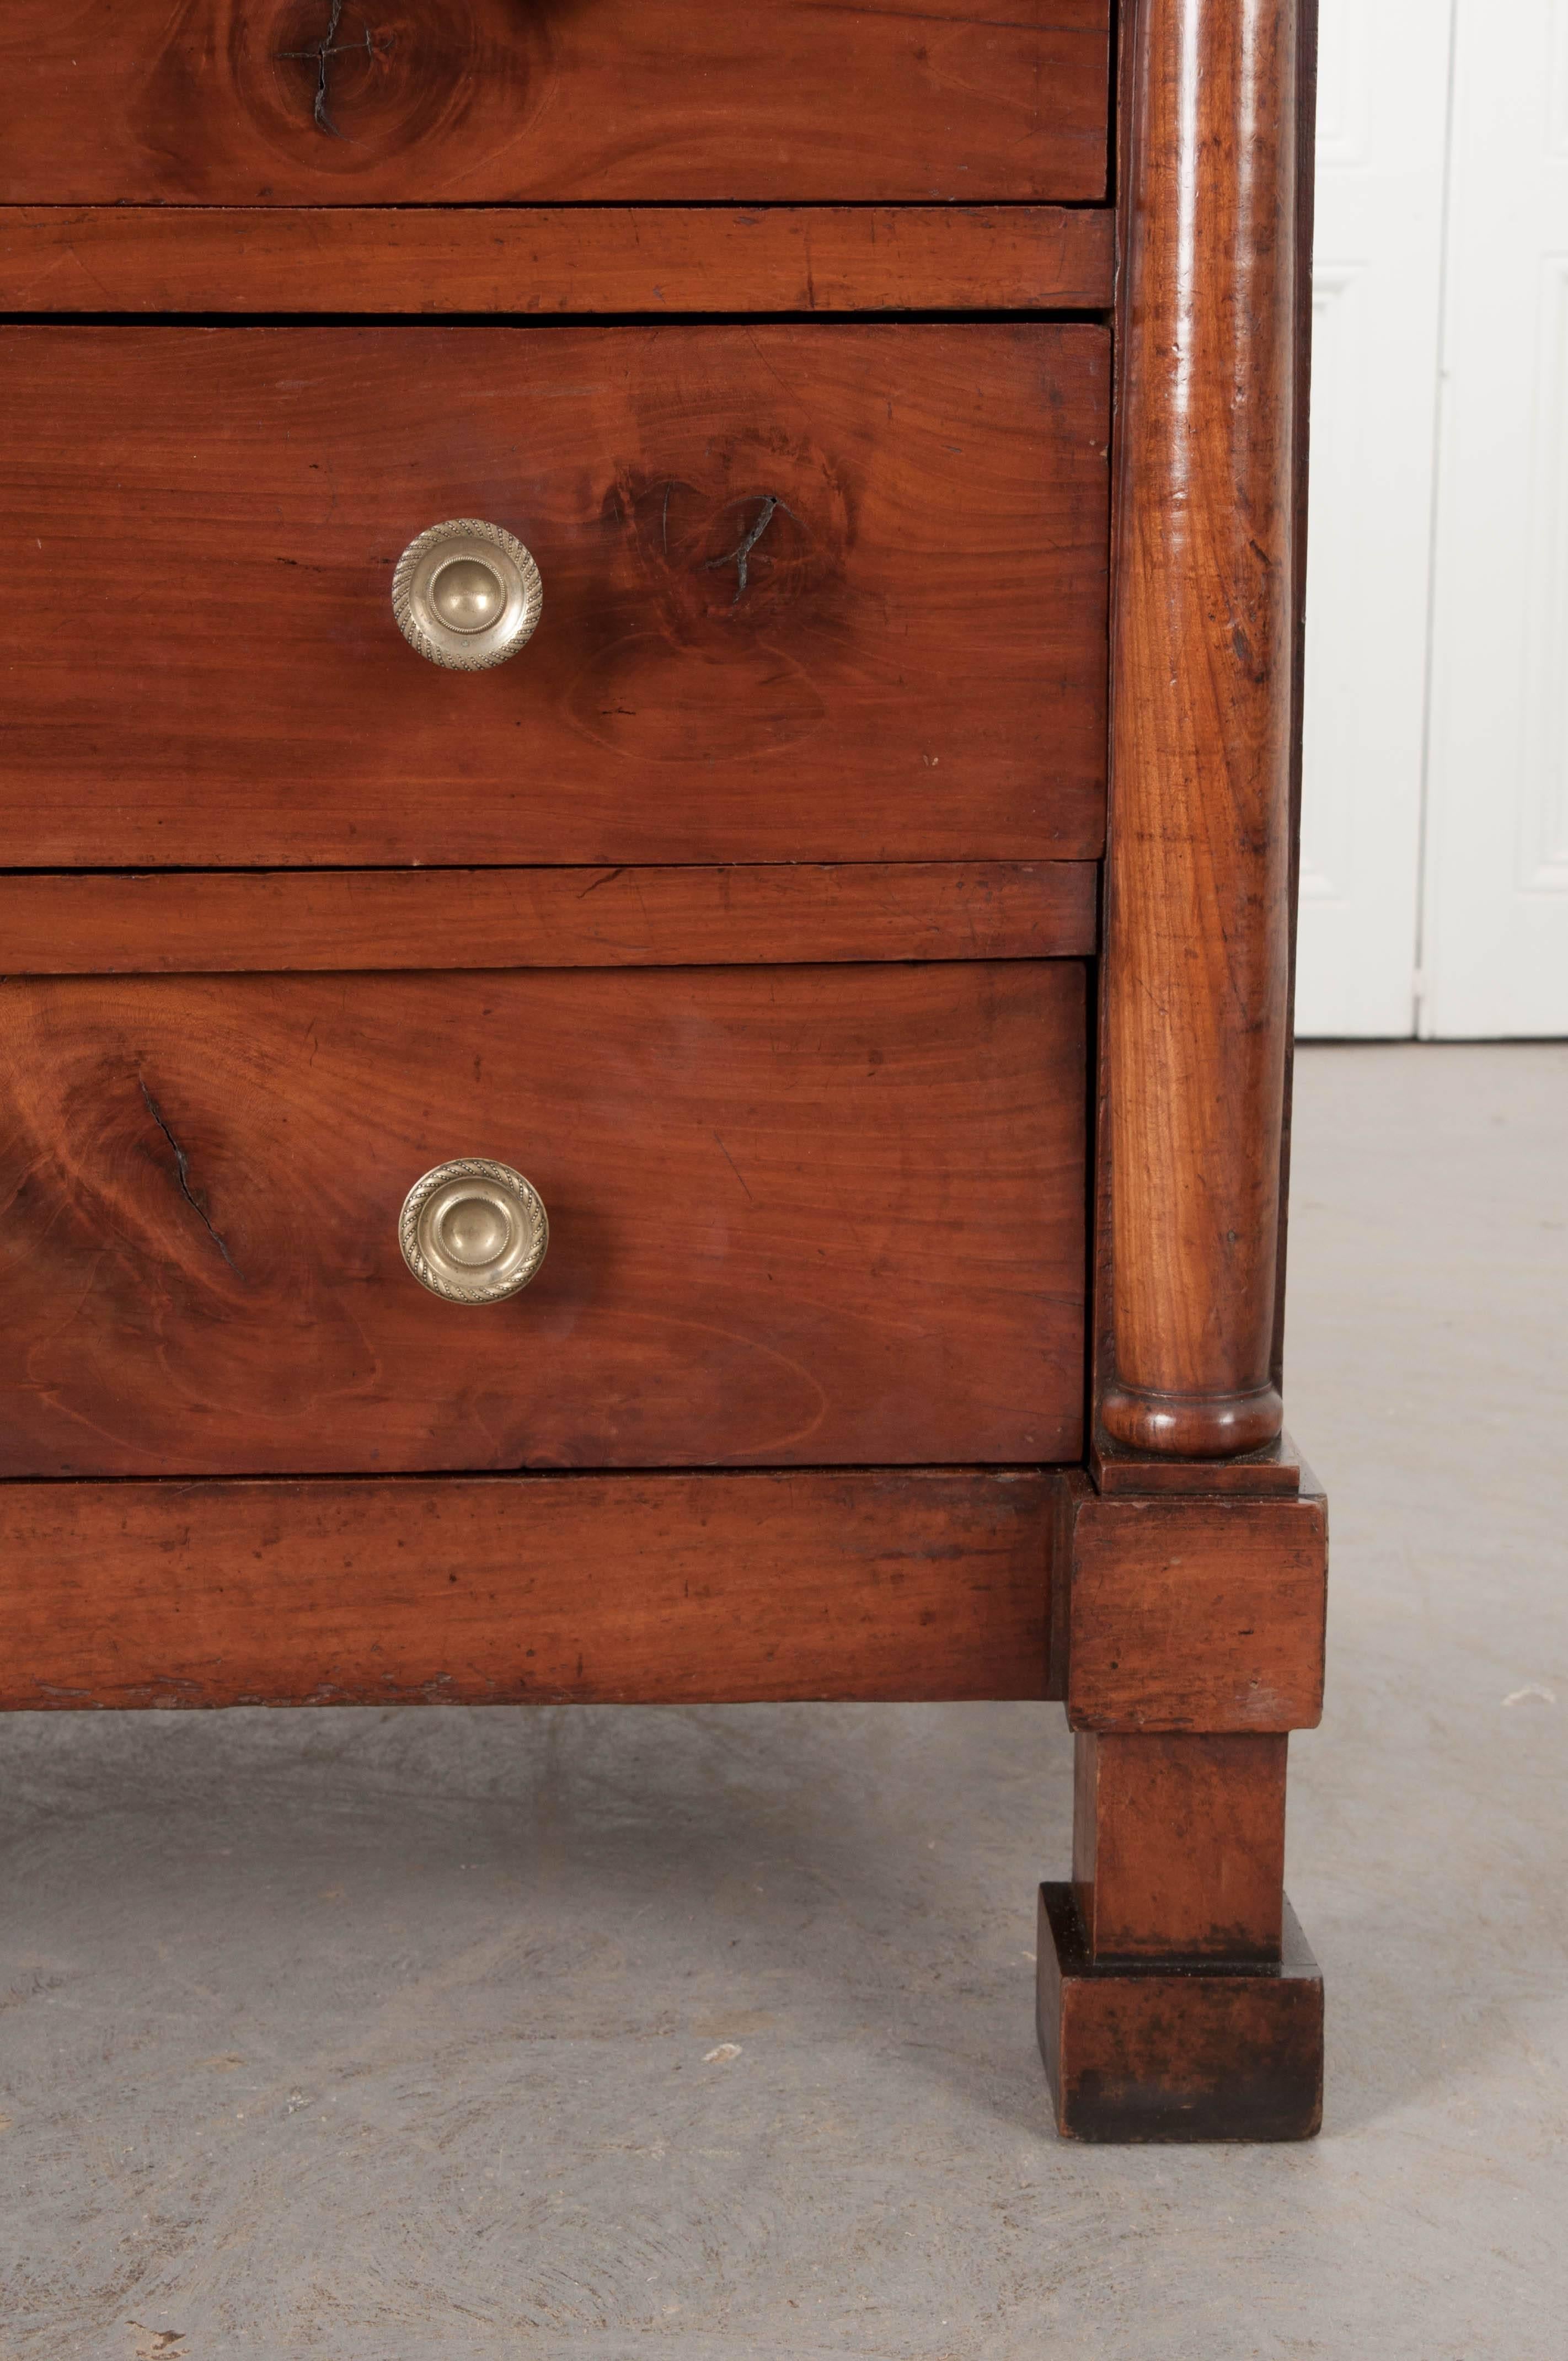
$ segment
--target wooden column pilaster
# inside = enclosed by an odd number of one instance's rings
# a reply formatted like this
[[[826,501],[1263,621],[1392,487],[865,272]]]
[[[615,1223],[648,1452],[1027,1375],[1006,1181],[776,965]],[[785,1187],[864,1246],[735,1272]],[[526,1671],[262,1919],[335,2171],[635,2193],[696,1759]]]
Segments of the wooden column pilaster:
[[[1099,1409],[1105,1433],[1124,1449],[1202,1460],[1256,1450],[1279,1433],[1282,1407],[1273,1371],[1289,994],[1298,424],[1298,106],[1302,0],[1135,0],[1127,26],[1113,694],[1113,794],[1108,860],[1105,1046],[1113,1275],[1113,1356]]]

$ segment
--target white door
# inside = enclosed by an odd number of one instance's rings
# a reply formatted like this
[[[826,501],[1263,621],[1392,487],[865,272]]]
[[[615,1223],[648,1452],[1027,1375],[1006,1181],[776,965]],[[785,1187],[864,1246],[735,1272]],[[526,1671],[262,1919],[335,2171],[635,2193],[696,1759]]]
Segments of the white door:
[[[1310,1037],[1407,1037],[1415,1029],[1417,950],[1452,0],[1321,0],[1302,867],[1298,980],[1298,1030]],[[1497,13],[1498,0],[1475,0],[1475,14]]]
[[[1421,1032],[1427,1038],[1568,1034],[1568,0],[1459,0],[1438,499]]]

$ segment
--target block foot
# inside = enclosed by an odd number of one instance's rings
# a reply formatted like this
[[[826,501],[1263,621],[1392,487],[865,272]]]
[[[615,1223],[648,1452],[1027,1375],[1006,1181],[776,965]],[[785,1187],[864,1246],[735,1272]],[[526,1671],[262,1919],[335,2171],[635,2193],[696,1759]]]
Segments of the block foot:
[[[1047,1883],[1040,1888],[1037,1984],[1037,2033],[1062,2136],[1103,2143],[1277,2141],[1309,2139],[1321,2125],[1323,2036],[1323,1982],[1288,1902],[1285,1905],[1283,1957],[1276,1963],[1091,1959],[1070,1884]]]

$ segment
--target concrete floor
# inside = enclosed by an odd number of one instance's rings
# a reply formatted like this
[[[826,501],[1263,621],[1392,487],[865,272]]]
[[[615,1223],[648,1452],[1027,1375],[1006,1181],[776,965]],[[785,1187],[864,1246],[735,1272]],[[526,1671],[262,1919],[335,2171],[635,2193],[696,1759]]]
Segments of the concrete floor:
[[[1305,2149],[1077,2149],[1054,2139],[1032,2032],[1033,1888],[1068,1862],[1069,1759],[1059,1710],[1030,1708],[365,1712],[18,1718],[0,1725],[0,2206],[5,2361],[256,2356],[387,2361],[548,2355],[598,2361],[1064,2361],[1560,2360],[1568,2353],[1568,1595],[1563,1464],[1568,1049],[1309,1050],[1299,1067],[1290,1420],[1331,1489],[1335,1538],[1330,1707],[1324,1730],[1294,1741],[1289,1887],[1330,1980],[1330,2081],[1325,2136]]]

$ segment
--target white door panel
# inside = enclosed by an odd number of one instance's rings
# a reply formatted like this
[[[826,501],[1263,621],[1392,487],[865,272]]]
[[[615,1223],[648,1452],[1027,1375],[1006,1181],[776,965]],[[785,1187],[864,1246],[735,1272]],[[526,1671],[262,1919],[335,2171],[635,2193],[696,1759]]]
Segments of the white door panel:
[[[1568,1034],[1568,0],[1459,0],[1435,592],[1422,1031],[1429,1038]]]
[[[1323,0],[1321,50],[1301,902],[1299,941],[1298,1030],[1308,1037],[1405,1036],[1414,1029],[1416,960],[1452,0]]]

